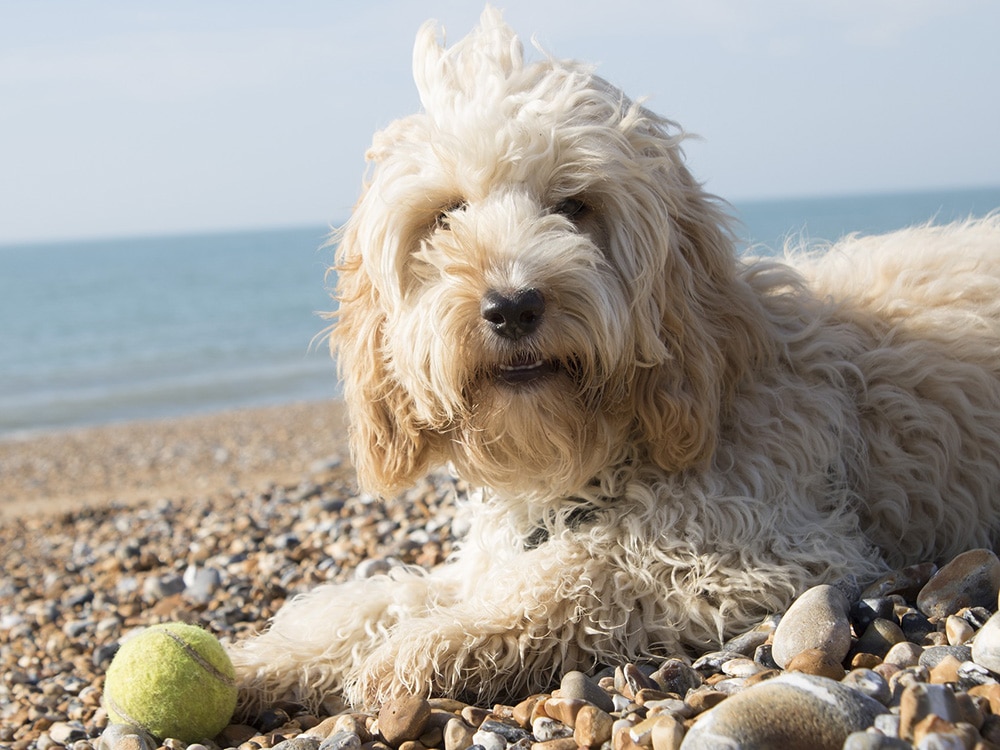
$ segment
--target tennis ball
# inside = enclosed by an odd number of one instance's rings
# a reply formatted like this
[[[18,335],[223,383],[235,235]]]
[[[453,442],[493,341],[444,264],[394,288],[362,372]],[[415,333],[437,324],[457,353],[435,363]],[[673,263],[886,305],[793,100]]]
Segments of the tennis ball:
[[[227,726],[235,708],[237,697],[234,668],[225,650],[212,634],[197,626],[180,623],[172,623],[149,627],[124,642],[115,656],[107,672],[104,690],[104,705],[112,722],[135,725],[158,739],[175,738],[189,743],[212,738]]]

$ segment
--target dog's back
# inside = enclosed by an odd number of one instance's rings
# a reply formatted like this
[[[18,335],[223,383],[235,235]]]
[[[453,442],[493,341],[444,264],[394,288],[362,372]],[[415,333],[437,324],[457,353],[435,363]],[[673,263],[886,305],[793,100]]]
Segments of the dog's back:
[[[882,236],[847,238],[824,255],[795,263],[818,299],[828,301],[829,323],[855,330],[857,350],[846,354],[854,368],[860,442],[853,464],[866,532],[884,552],[889,564],[945,559],[972,546],[996,546],[1000,521],[1000,213],[985,219],[943,226],[917,227]]]

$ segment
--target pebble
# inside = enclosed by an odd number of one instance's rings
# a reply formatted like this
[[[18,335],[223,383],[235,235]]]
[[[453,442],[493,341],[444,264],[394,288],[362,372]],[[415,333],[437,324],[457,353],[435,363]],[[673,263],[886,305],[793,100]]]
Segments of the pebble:
[[[582,700],[593,704],[608,713],[614,709],[613,702],[609,694],[605,691],[595,682],[582,672],[578,671],[570,671],[563,676],[560,683],[560,690],[563,697]]]
[[[685,738],[682,750],[715,750],[721,747],[731,747],[743,750],[770,750],[779,746],[784,750],[839,750],[850,733],[863,730],[873,723],[875,716],[886,711],[881,703],[832,679],[802,674],[788,673],[754,686],[730,698],[696,721]],[[794,722],[775,721],[777,716],[796,716]]]
[[[939,570],[920,591],[916,601],[917,608],[929,617],[944,617],[966,607],[977,607],[996,608],[1000,589],[1000,559],[990,550],[978,549],[965,552],[957,556]]]
[[[388,701],[383,705],[378,714],[378,723],[379,731],[388,744],[395,746],[406,740],[416,740],[424,733],[431,715],[431,708],[427,700],[419,697],[406,697]]]
[[[1000,613],[992,615],[975,636],[971,650],[972,661],[995,673],[1000,674]]]
[[[830,660],[840,663],[847,654],[851,644],[851,628],[848,615],[850,603],[845,595],[836,587],[829,585],[820,585],[809,589],[797,598],[788,609],[775,629],[772,647],[772,655],[776,663],[783,668],[797,655],[807,649],[817,649],[827,654]]]

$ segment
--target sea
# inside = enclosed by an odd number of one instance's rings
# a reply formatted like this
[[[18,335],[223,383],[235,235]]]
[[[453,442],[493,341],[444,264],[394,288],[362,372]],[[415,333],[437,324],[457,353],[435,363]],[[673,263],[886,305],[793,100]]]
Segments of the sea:
[[[157,419],[232,409],[336,398],[340,392],[325,337],[333,278],[326,273],[334,258],[327,226],[288,229],[25,244],[0,246],[0,437],[133,420]],[[1000,207],[999,188],[736,202],[733,206],[742,251],[762,253],[779,250],[786,241],[832,241],[850,232],[877,233],[931,221],[944,222],[984,215]]]

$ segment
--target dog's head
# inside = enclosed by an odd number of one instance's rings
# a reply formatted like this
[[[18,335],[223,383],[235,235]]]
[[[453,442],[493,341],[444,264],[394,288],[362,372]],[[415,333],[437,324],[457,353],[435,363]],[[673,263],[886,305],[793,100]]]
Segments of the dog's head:
[[[735,260],[724,214],[684,167],[678,128],[631,101],[583,65],[549,58],[526,64],[519,42],[494,9],[487,9],[473,34],[447,50],[430,24],[420,30],[414,50],[414,73],[424,112],[395,122],[376,136],[368,157],[374,166],[354,213],[342,231],[337,259],[337,322],[331,339],[352,421],[352,449],[362,485],[379,492],[397,491],[435,463],[452,461],[465,479],[504,490],[572,494],[602,469],[624,460],[648,461],[674,472],[703,462],[711,455],[726,394],[760,346],[749,328],[746,295],[736,278]]]

